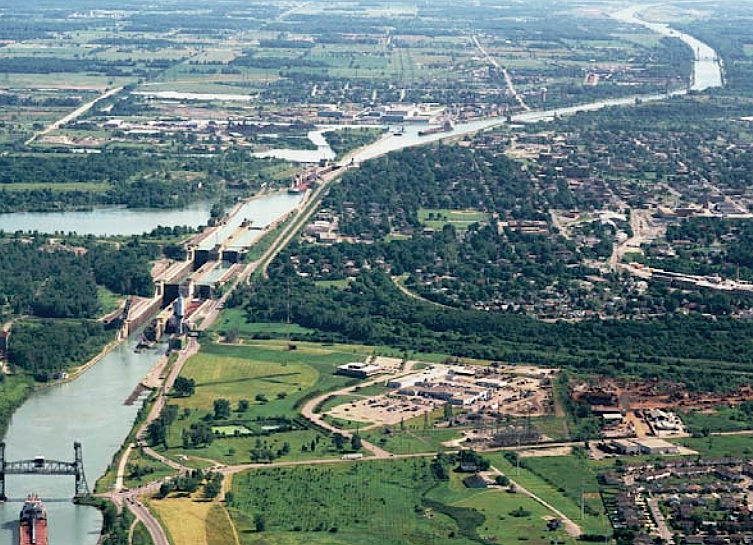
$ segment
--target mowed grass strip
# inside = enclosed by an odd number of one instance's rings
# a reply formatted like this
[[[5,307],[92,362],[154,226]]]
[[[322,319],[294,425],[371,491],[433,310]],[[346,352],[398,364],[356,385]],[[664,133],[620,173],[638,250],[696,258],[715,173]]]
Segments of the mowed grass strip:
[[[174,457],[183,455],[213,460],[228,464],[246,463],[258,460],[258,451],[269,451],[286,460],[339,457],[343,454],[331,446],[318,430],[301,429],[298,423],[289,431],[262,430],[265,424],[275,426],[279,418],[296,419],[299,415],[298,403],[305,396],[335,389],[351,383],[354,379],[333,374],[336,365],[357,359],[354,355],[317,346],[302,346],[296,350],[287,350],[287,343],[258,346],[240,345],[204,345],[199,354],[190,359],[182,370],[182,376],[195,380],[196,386],[194,396],[170,398],[169,404],[178,405],[178,417],[168,430],[166,455]],[[211,444],[184,448],[183,432],[212,418],[216,399],[228,399],[232,410],[228,418],[211,423],[215,426],[244,426],[253,431],[253,435],[215,437]],[[236,411],[240,400],[249,401],[249,408],[242,412]]]
[[[235,403],[242,399],[253,400],[256,395],[264,395],[271,400],[281,392],[287,393],[292,390],[307,389],[315,384],[319,375],[315,369],[305,365],[292,363],[283,367],[278,363],[232,357],[218,357],[212,354],[200,353],[188,361],[181,375],[192,378],[196,381],[196,393],[190,399],[190,405],[195,409],[212,410],[214,399],[223,398]]]

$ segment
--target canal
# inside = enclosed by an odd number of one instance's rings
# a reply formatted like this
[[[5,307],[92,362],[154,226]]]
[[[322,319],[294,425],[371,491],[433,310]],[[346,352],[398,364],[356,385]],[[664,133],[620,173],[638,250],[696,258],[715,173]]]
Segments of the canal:
[[[5,438],[7,460],[25,459],[40,455],[55,459],[73,461],[73,441],[82,441],[86,473],[91,487],[104,471],[127,434],[139,407],[123,405],[125,401],[159,356],[157,351],[134,353],[134,340],[122,344],[76,381],[48,388],[34,394],[14,415]],[[12,476],[7,478],[7,494],[12,500],[0,506],[0,543],[16,543],[16,523],[23,499],[28,492],[36,492],[47,501],[51,542],[55,545],[95,545],[99,535],[101,520],[98,512],[91,508],[74,506],[69,500],[74,492],[73,477],[46,477]],[[71,232],[99,235],[127,235],[144,233],[159,225],[204,225],[209,217],[209,204],[205,203],[177,211],[154,210],[98,209],[91,212],[25,214],[0,214],[0,228],[6,231],[27,230],[46,232]],[[459,136],[505,123],[506,119],[498,118],[460,124],[451,132],[419,137],[418,127],[408,128],[402,136],[390,135],[354,154],[357,163],[389,152],[451,136]],[[683,39],[697,51],[693,91],[722,84],[721,71],[714,51],[690,37],[663,25],[663,31]],[[276,195],[257,199],[244,206],[243,215],[262,228],[298,205],[301,196]],[[514,122],[535,122],[567,114],[613,106],[635,104],[635,96],[543,112],[530,112],[513,117]],[[626,22],[642,24],[633,11],[624,15]],[[645,101],[665,99],[666,94],[638,98]]]
[[[158,359],[161,351],[134,352],[136,338],[119,346],[75,381],[50,387],[37,392],[14,414],[5,437],[7,461],[30,459],[39,455],[62,461],[73,461],[73,442],[82,442],[86,475],[90,486],[102,475],[130,429],[141,402],[127,407],[124,402]],[[27,493],[34,492],[42,497],[47,507],[50,542],[55,545],[96,545],[102,523],[99,512],[93,508],[73,505],[70,501],[74,492],[74,477],[9,476],[6,480],[8,502],[0,505],[0,543],[16,544],[18,515]],[[31,227],[44,232],[46,225],[54,225],[57,230],[110,235],[142,233],[146,228],[143,219],[152,217],[152,211],[128,211],[124,209],[101,209],[85,214],[35,214],[43,221]],[[264,227],[300,204],[302,196],[277,193],[248,201],[228,224],[229,233],[243,220],[249,218],[256,226]],[[209,216],[209,208],[197,207],[181,213],[185,224],[194,225],[205,223]],[[164,211],[158,211],[162,225],[167,225]]]
[[[86,476],[91,489],[98,477],[102,475],[130,429],[139,409],[138,403],[127,407],[124,403],[136,386],[158,359],[159,350],[136,353],[134,339],[118,346],[91,369],[75,381],[54,386],[35,393],[13,416],[6,437],[6,460],[11,461],[32,458],[39,455],[62,461],[74,461],[73,441],[82,441]],[[77,506],[70,501],[74,493],[74,477],[42,476],[7,476],[6,491],[9,501],[0,505],[0,543],[17,544],[17,521],[23,500],[29,492],[39,493],[47,506],[50,543],[54,545],[96,545],[102,521],[99,512],[91,507]]]

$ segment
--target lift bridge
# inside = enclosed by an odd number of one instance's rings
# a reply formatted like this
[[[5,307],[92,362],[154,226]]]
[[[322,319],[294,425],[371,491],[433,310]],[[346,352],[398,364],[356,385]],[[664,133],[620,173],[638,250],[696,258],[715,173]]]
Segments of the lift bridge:
[[[70,475],[75,476],[75,498],[79,498],[90,494],[84,471],[82,452],[82,446],[80,442],[74,442],[74,462],[68,462],[51,460],[38,456],[30,460],[25,460],[10,462],[5,460],[5,442],[0,444],[0,501],[6,501],[5,475]]]

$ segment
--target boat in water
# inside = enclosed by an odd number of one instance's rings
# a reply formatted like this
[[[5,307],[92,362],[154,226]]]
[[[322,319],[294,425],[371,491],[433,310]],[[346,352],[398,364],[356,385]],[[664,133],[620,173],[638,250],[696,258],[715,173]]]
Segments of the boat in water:
[[[47,520],[46,511],[42,502],[37,495],[29,495],[24,503],[23,507],[20,514],[19,531],[19,545],[48,545],[47,530]]]
[[[455,127],[453,122],[449,119],[440,125],[429,128],[418,132],[418,136],[426,136],[439,133],[447,132],[451,132]]]

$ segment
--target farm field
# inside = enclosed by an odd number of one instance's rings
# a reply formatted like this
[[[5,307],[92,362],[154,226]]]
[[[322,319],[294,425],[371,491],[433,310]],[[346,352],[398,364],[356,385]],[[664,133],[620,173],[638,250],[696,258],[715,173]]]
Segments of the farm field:
[[[149,501],[148,505],[156,514],[165,527],[173,543],[180,544],[203,545],[236,545],[232,526],[223,506],[217,503],[204,501],[196,501],[189,497],[179,498],[156,499]]]

